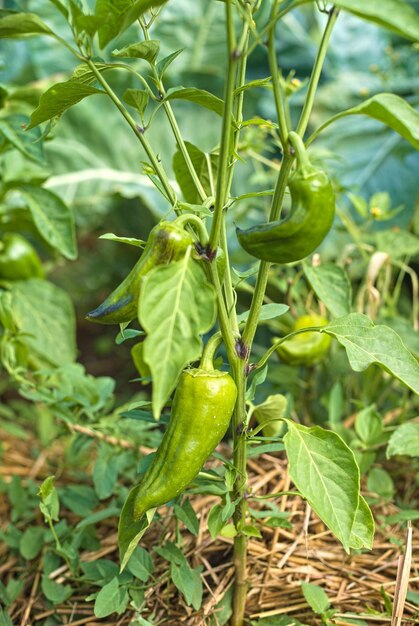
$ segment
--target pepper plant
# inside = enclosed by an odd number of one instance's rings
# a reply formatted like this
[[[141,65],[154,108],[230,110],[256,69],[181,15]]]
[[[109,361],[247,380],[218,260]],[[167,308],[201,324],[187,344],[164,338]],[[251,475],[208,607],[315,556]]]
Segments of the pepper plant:
[[[374,519],[360,491],[360,473],[352,451],[336,432],[302,424],[285,417],[283,398],[275,397],[255,409],[252,403],[256,386],[262,384],[273,353],[298,365],[306,355],[310,365],[326,354],[331,338],[344,346],[352,369],[362,372],[372,365],[380,367],[415,393],[419,393],[419,364],[390,327],[376,325],[365,315],[351,312],[345,270],[306,262],[333,228],[336,201],[331,174],[311,156],[311,146],[333,120],[349,115],[364,115],[384,123],[418,149],[419,115],[404,99],[389,93],[377,94],[353,108],[343,111],[317,129],[310,126],[317,88],[334,26],[342,10],[390,29],[412,41],[419,40],[419,18],[407,2],[392,0],[337,0],[333,3],[304,0],[212,0],[225,24],[226,69],[223,98],[194,86],[167,88],[170,69],[182,50],[163,56],[152,32],[160,17],[177,0],[98,0],[94,3],[71,0],[50,0],[60,15],[74,41],[53,31],[36,13],[0,10],[0,37],[52,36],[74,56],[75,66],[72,78],[54,84],[41,95],[27,127],[28,131],[46,123],[45,134],[58,122],[66,110],[87,97],[108,97],[138,141],[143,169],[164,199],[167,210],[164,218],[151,232],[142,256],[126,279],[87,318],[95,322],[121,325],[121,338],[137,339],[132,355],[142,377],[152,380],[152,414],[157,420],[174,392],[171,420],[160,447],[139,484],[133,486],[121,514],[119,530],[121,565],[123,569],[152,520],[155,508],[176,498],[194,478],[226,431],[231,417],[232,454],[226,475],[229,499],[211,510],[210,527],[234,537],[235,578],[232,626],[244,624],[247,583],[246,555],[248,538],[258,533],[248,518],[246,459],[248,445],[263,441],[275,442],[285,449],[294,486],[347,550],[372,547]],[[291,117],[289,99],[291,94],[277,58],[276,33],[278,24],[297,6],[312,4],[324,17],[324,28],[298,119]],[[313,315],[297,322],[291,332],[279,338],[262,353],[253,345],[260,323],[275,320],[287,312],[288,304],[265,302],[271,264],[303,263],[306,278],[332,318]],[[240,144],[243,131],[249,127],[269,129],[269,144],[280,156],[273,189],[242,189],[234,196],[235,173],[241,165]],[[175,114],[178,100],[207,109],[221,119],[219,144],[209,153],[185,140]],[[237,238],[251,261],[257,264],[256,279],[245,275],[251,295],[250,309],[238,312],[236,286],[230,257]],[[166,116],[177,147],[175,154],[157,155],[149,138],[161,115]],[[270,89],[277,119],[267,120],[247,112],[247,96],[259,88]],[[258,49],[265,53],[271,74],[265,79],[247,80],[247,60]],[[138,84],[120,94],[111,79],[114,72],[131,72]],[[214,359],[222,344],[230,373],[214,370]],[[113,47],[130,27],[133,41],[121,49]],[[343,293],[339,301],[330,295],[331,276]],[[287,188],[292,199],[288,216],[283,216]],[[269,428],[283,422],[287,432]],[[253,411],[260,425],[250,426]],[[177,184],[170,176],[171,161]]]

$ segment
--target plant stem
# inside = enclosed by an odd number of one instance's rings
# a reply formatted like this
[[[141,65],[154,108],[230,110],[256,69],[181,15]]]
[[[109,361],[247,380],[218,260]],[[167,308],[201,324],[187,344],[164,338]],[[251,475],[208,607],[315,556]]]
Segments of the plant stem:
[[[179,128],[177,121],[172,108],[169,102],[165,101],[163,103],[163,107],[174,135],[178,147],[185,161],[188,170],[194,183],[198,193],[202,201],[206,201],[207,195],[202,185],[192,162]],[[151,65],[155,82],[162,98],[164,98],[166,94],[164,86],[158,74],[155,63],[154,61]],[[150,40],[149,31],[147,26],[140,18],[139,22],[144,34],[145,40]]]
[[[268,46],[268,55],[269,65],[271,73],[275,105],[278,119],[280,140],[284,151],[286,145],[288,130],[284,105],[285,97],[280,80],[278,65],[275,46],[275,29],[277,22],[272,19],[277,9],[279,0],[275,0],[275,1],[272,7],[271,16],[272,25],[269,31]]]
[[[329,14],[326,26],[324,31],[310,78],[307,94],[301,115],[297,127],[296,132],[302,137],[303,137],[307,128],[314,102],[315,95],[318,85],[332,31],[340,10],[333,6],[329,13]]]
[[[153,151],[141,128],[137,125],[135,121],[119,99],[108,83],[97,69],[93,61],[88,58],[84,58],[85,62],[89,67],[110,98],[128,123],[139,140],[147,155],[167,195],[168,199],[173,206],[176,202],[176,196],[172,188],[169,180],[164,170]]]
[[[224,214],[224,207],[226,199],[230,151],[230,141],[232,125],[235,79],[238,57],[237,59],[236,40],[232,8],[232,0],[226,0],[226,7],[227,35],[228,60],[227,74],[224,98],[224,107],[219,160],[219,164],[216,189],[216,196],[214,212],[210,235],[210,248],[216,249],[220,240],[220,236]]]
[[[235,571],[235,577],[233,603],[233,611],[231,626],[243,626],[247,592],[247,537],[240,531],[245,523],[247,505],[245,497],[247,484],[246,461],[246,402],[245,393],[246,389],[245,360],[237,359],[233,365],[232,373],[237,386],[238,395],[233,420],[234,456],[234,466],[237,472],[233,493],[233,500],[237,502],[233,518],[238,534],[234,540],[234,555],[233,560]]]

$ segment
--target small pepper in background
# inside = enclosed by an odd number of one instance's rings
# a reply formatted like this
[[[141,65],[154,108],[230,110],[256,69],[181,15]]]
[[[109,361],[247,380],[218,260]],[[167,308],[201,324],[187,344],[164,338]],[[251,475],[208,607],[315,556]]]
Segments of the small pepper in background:
[[[45,278],[45,273],[42,264],[35,249],[24,237],[17,233],[8,232],[4,234],[0,240],[0,279],[10,280],[10,281],[30,279],[31,278]]]
[[[290,365],[301,365],[310,366],[322,360],[327,354],[331,341],[330,336],[325,333],[321,333],[316,331],[309,331],[294,336],[288,339],[277,347],[277,353],[282,361]],[[328,320],[320,315],[312,314],[301,316],[295,321],[292,329],[293,331],[316,326],[327,326]]]

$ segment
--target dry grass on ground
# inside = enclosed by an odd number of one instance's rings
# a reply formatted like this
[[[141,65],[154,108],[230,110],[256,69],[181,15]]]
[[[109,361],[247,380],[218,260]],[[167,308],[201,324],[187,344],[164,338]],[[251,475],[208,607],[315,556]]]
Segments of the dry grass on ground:
[[[405,532],[399,525],[382,527],[379,522],[381,516],[396,513],[397,509],[391,503],[374,506],[374,515],[378,523],[373,551],[348,556],[306,504],[300,498],[284,496],[277,500],[278,507],[289,512],[293,528],[289,530],[262,527],[263,539],[252,539],[249,543],[249,588],[247,614],[250,619],[287,614],[305,623],[314,625],[320,623],[305,601],[300,588],[301,581],[308,581],[322,586],[337,612],[331,621],[338,626],[345,626],[349,614],[363,618],[369,625],[391,624],[391,619],[385,611],[383,591],[393,600],[399,556],[404,552],[400,544],[405,541]],[[206,529],[208,513],[216,498],[208,496],[194,496],[193,505],[200,521],[200,529],[196,538],[185,530],[183,534],[187,557],[193,566],[203,564],[204,599],[202,609],[198,613],[186,605],[174,587],[168,585],[164,575],[168,563],[155,554],[157,582],[146,593],[148,611],[143,614],[145,618],[153,612],[155,623],[169,625],[206,626],[217,604],[233,581],[232,554],[232,540],[220,538],[212,540]],[[93,613],[93,603],[85,601],[86,596],[97,589],[86,589],[86,583],[74,583],[76,591],[64,605],[53,607],[47,604],[40,590],[39,558],[22,568],[17,557],[0,544],[0,580],[6,585],[10,576],[22,578],[25,583],[24,590],[9,610],[14,625],[26,626],[39,624],[50,615],[59,615],[62,623],[74,626],[84,624],[119,625],[128,624],[134,615],[131,610],[122,615],[98,620]],[[51,472],[48,460],[56,458],[58,451],[56,445],[33,460],[31,442],[13,438],[0,431],[4,451],[0,471],[2,478],[7,482],[15,475],[40,481]],[[285,462],[280,459],[266,454],[248,461],[252,493],[261,494],[289,490]],[[101,558],[118,560],[116,531],[117,519],[108,519],[101,523],[98,532],[102,546],[96,552],[82,552],[82,560],[91,561]],[[145,535],[142,545],[151,547],[166,531],[166,538],[176,538],[172,518],[162,516],[162,520]],[[409,588],[418,591],[419,575],[419,532],[413,531],[413,554]],[[403,624],[419,623],[417,607],[407,601],[404,607]],[[4,530],[8,523],[9,512],[7,497],[0,493],[0,528]],[[58,582],[71,582],[71,574],[64,565],[50,575]],[[68,524],[73,525],[79,520],[63,509],[61,514],[68,516]],[[65,484],[65,473],[58,481]],[[40,514],[36,523],[43,524]]]

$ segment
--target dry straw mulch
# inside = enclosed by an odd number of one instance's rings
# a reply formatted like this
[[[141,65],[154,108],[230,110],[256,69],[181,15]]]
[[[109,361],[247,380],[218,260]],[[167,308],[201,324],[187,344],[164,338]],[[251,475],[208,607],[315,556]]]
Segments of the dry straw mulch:
[[[249,540],[249,587],[247,611],[248,620],[286,614],[310,625],[321,624],[308,606],[299,587],[302,581],[318,584],[325,590],[336,613],[331,621],[338,626],[345,626],[347,616],[362,618],[370,625],[390,625],[400,623],[386,614],[382,590],[393,600],[395,592],[398,563],[403,552],[406,530],[397,525],[389,527],[380,524],[380,517],[398,512],[392,504],[375,505],[373,512],[378,523],[373,551],[348,556],[335,539],[305,503],[299,497],[283,496],[275,501],[283,511],[288,511],[293,530],[277,529],[262,525],[262,539]],[[218,500],[214,497],[195,495],[192,501],[200,522],[200,531],[196,537],[185,531],[183,535],[185,552],[192,566],[203,565],[204,599],[202,609],[198,613],[188,606],[173,586],[166,583],[167,562],[154,554],[157,582],[146,593],[147,609],[142,616],[146,618],[154,612],[154,623],[168,625],[207,626],[217,604],[233,583],[232,540],[220,538],[212,540],[205,527],[210,508]],[[9,611],[15,626],[30,626],[41,623],[50,615],[59,615],[62,624],[117,625],[129,624],[134,612],[128,610],[123,615],[99,620],[93,615],[93,603],[85,601],[86,596],[98,588],[87,589],[79,583],[73,584],[77,590],[65,604],[52,608],[46,602],[40,590],[40,562],[36,559],[22,568],[17,557],[10,553],[5,545],[0,545],[0,580],[6,585],[10,576],[22,578],[25,584],[24,590]],[[7,483],[15,475],[40,481],[51,472],[50,460],[54,461],[61,452],[59,443],[32,459],[33,442],[14,439],[0,430],[3,452],[0,474]],[[265,454],[256,460],[250,458],[248,466],[252,493],[257,495],[290,490],[285,460]],[[81,553],[83,562],[102,558],[118,560],[116,527],[117,519],[101,522],[98,533],[101,538],[101,547],[98,551]],[[164,533],[167,539],[175,540],[175,528],[172,518],[163,516],[161,522],[150,529],[143,539],[142,545],[149,547],[161,540]],[[419,534],[416,528],[413,532],[413,548],[409,582],[409,590],[419,591]],[[403,625],[418,623],[418,611],[414,604],[406,602],[403,608]],[[9,511],[7,498],[0,493],[0,528],[4,529],[8,523]],[[58,582],[72,582],[68,568],[64,565],[49,576]],[[73,514],[62,511],[71,526],[78,521]],[[64,485],[68,479],[64,473],[58,481]],[[252,506],[256,508],[262,504],[252,500]],[[40,516],[36,523],[43,524]]]

